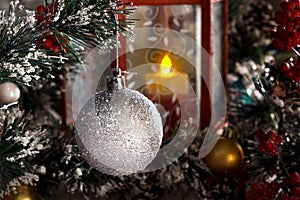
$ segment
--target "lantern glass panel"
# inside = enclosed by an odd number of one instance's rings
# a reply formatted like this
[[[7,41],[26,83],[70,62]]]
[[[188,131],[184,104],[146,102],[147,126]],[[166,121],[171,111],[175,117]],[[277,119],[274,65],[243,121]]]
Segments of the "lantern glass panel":
[[[126,45],[127,50],[126,59],[126,69],[130,72],[137,72],[138,76],[130,76],[127,78],[128,88],[137,89],[158,105],[164,124],[164,139],[174,134],[179,125],[181,115],[188,115],[197,109],[190,110],[186,113],[182,114],[185,106],[180,105],[180,99],[200,99],[201,68],[200,70],[201,56],[201,9],[200,5],[164,5],[162,6],[138,6],[134,14],[127,18],[139,19],[133,27],[133,31],[137,37],[132,41],[127,38]]]
[[[200,62],[201,52],[200,45],[196,45],[201,43],[201,9],[200,5],[166,5],[162,6],[138,6],[136,12],[127,18],[139,19],[133,27],[134,33],[137,29],[139,34],[134,41],[127,40],[126,44],[127,52],[127,61],[126,68],[130,70],[135,67],[145,64],[154,63],[161,64],[163,57],[168,53],[172,62],[172,67],[177,71],[186,73],[188,76],[188,81],[196,92],[200,85],[200,70]],[[145,67],[145,70],[150,69],[150,71],[144,73],[152,73],[161,70],[154,67],[149,68]],[[190,42],[184,41],[188,39],[192,40],[195,46],[190,46]],[[140,82],[145,77],[135,77],[135,79],[141,79]],[[188,58],[194,60],[190,64]]]

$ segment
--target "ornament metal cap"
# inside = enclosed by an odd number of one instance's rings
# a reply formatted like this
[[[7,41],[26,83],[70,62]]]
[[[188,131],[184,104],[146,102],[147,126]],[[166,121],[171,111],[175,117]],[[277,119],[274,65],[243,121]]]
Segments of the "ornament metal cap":
[[[106,83],[107,90],[112,92],[113,91],[119,91],[126,88],[125,82],[125,78],[121,73],[120,69],[117,70],[117,75],[113,74],[113,75],[107,77],[107,85]]]

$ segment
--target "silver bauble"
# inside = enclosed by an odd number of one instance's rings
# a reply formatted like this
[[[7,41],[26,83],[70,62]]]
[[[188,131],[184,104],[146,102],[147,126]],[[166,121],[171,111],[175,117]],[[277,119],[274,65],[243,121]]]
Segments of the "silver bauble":
[[[155,106],[152,102],[139,92],[125,88],[118,90],[106,90],[99,92],[88,100],[81,110],[75,123],[76,131],[76,138],[78,147],[86,161],[94,168],[103,173],[111,175],[128,175],[144,169],[155,157],[160,148],[163,134],[163,128],[160,115]]]
[[[15,102],[19,100],[20,96],[20,90],[18,86],[14,83],[10,82],[8,82],[0,84],[0,106],[10,104]]]

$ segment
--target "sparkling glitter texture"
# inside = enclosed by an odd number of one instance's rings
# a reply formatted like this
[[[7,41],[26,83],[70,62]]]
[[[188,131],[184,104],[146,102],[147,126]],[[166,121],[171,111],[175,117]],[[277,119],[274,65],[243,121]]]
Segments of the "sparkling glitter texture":
[[[160,147],[162,141],[163,129],[160,115],[155,106],[152,102],[139,92],[125,88],[125,89],[111,91],[107,90],[102,91],[90,98],[80,112],[75,123],[76,129],[76,139],[80,150],[83,156],[89,164],[100,172],[112,175],[128,175],[144,169],[155,157]]]

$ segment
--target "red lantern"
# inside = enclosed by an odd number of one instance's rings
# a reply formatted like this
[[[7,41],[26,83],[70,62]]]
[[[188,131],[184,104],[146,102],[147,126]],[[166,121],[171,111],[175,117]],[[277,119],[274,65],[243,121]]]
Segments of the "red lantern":
[[[136,28],[154,27],[159,26],[186,34],[194,38],[196,43],[200,43],[200,46],[204,48],[209,57],[209,61],[206,55],[194,53],[195,63],[200,63],[200,68],[201,74],[210,74],[206,81],[196,73],[190,72],[187,62],[180,62],[180,58],[172,53],[169,49],[161,48],[160,44],[156,45],[159,50],[162,54],[149,61],[155,62],[163,66],[161,62],[168,53],[173,63],[174,68],[184,75],[188,73],[189,81],[196,93],[200,91],[201,101],[201,130],[209,125],[211,117],[212,96],[218,97],[218,95],[208,92],[214,90],[216,94],[221,83],[226,86],[226,82],[218,83],[214,83],[214,77],[213,62],[222,74],[223,80],[225,80],[227,69],[227,37],[226,33],[227,25],[227,8],[228,0],[221,1],[213,0],[209,1],[205,0],[133,0],[133,5],[137,7],[133,18],[140,19],[136,23]],[[178,116],[174,116],[177,101],[172,100],[172,96],[160,95],[156,93],[162,93],[159,85],[158,87],[152,86],[150,89],[154,93],[149,95],[149,90],[143,93],[150,98],[154,96],[153,101],[162,105],[166,111],[172,113],[167,120],[165,126],[171,127],[167,136],[176,129]],[[140,49],[131,53],[126,52],[124,47],[119,49],[120,61],[128,69],[132,68],[124,63],[131,63],[132,67],[140,65],[148,62],[140,58],[149,53],[147,49]],[[172,79],[160,78],[158,82],[163,82],[164,86],[176,85],[176,78],[174,75]],[[145,43],[145,40],[150,39],[155,40],[155,36],[145,32],[143,37],[136,37],[141,43]],[[156,75],[146,75],[145,80],[158,80]],[[175,47],[178,41],[169,39],[167,41],[162,38],[162,43],[175,43]],[[129,47],[129,45],[125,38],[121,38],[123,45]],[[183,32],[190,28],[191,33]],[[185,86],[177,84],[179,89]],[[189,98],[189,95],[183,96],[183,98]],[[183,60],[185,56],[179,55]],[[173,80],[175,84],[169,84]],[[178,46],[183,47],[178,42]]]
[[[213,62],[217,65],[217,69],[221,72],[224,81],[227,73],[227,37],[226,33],[227,19],[227,8],[228,0],[218,1],[214,0],[132,0],[133,5],[137,8],[133,15],[127,16],[128,21],[133,18],[138,19],[135,24],[135,28],[139,30],[133,44],[125,37],[120,35],[119,39],[121,46],[118,50],[119,67],[123,70],[130,71],[135,71],[136,67],[144,69],[143,74],[138,73],[133,79],[127,78],[127,85],[129,88],[136,82],[146,82],[153,80],[162,84],[162,86],[156,85],[149,85],[150,89],[154,89],[159,92],[150,93],[147,89],[142,92],[156,103],[160,103],[163,113],[168,113],[169,115],[165,121],[165,129],[167,126],[171,129],[165,131],[165,138],[175,132],[178,122],[178,113],[177,105],[178,99],[174,98],[174,95],[169,95],[170,89],[184,100],[192,98],[186,91],[188,90],[185,82],[180,83],[180,78],[174,74],[172,76],[172,69],[180,73],[180,77],[187,80],[188,84],[196,95],[201,99],[200,126],[201,130],[209,125],[211,117],[212,103],[212,99],[225,98],[217,94],[219,85],[226,85],[226,82],[218,82],[214,80],[215,69],[213,69]],[[194,45],[192,48],[188,48],[180,43],[181,38],[176,36],[176,32],[193,39]],[[170,30],[169,35],[160,37],[153,35],[152,28],[158,27]],[[111,69],[107,69],[100,80],[97,89],[100,90],[105,87],[105,79]],[[157,70],[154,75],[151,69],[147,71],[143,66],[150,63],[154,65],[152,68]],[[91,90],[89,94],[81,94],[87,97],[95,93],[95,88],[89,88],[85,87],[84,91]],[[173,47],[177,47],[180,50],[185,50],[185,55],[175,52]],[[83,75],[81,80],[85,82],[94,78]],[[187,61],[189,56],[194,60],[194,66]],[[202,77],[203,74],[209,75],[204,82]],[[148,56],[152,53],[158,52],[157,56]],[[183,105],[190,111],[189,105]],[[136,87],[131,89],[140,89],[144,87]],[[169,57],[169,62],[168,59],[163,62],[165,57]],[[97,85],[97,83],[90,83],[89,85]],[[186,109],[179,108],[181,112]],[[123,20],[125,16],[119,16]],[[139,48],[135,48],[136,43]],[[94,77],[94,72],[90,74]],[[172,67],[168,66],[171,62]],[[200,70],[194,70],[194,67]],[[157,42],[159,37],[161,40]],[[212,89],[215,93],[211,93]],[[164,68],[157,68],[159,66]]]

